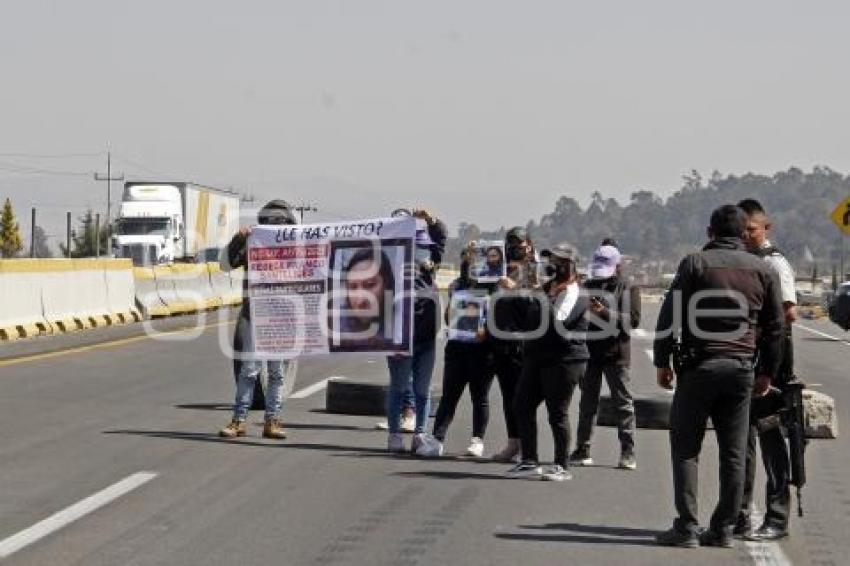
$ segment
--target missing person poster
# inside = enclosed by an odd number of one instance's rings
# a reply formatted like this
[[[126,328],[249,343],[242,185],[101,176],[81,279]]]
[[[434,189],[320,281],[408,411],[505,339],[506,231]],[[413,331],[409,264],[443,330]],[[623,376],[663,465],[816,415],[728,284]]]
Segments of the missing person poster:
[[[486,327],[486,320],[488,304],[488,298],[486,294],[475,293],[468,291],[457,291],[452,294],[449,306],[449,321],[447,338],[451,340],[466,342],[476,342]]]
[[[287,226],[260,225],[253,228],[248,240],[248,295],[256,355],[264,357],[282,358],[339,352],[410,353],[412,348],[413,292],[413,254],[416,225],[415,218],[403,217],[337,223]]]
[[[476,241],[472,245],[473,260],[470,269],[471,270],[470,277],[475,280],[481,283],[494,283],[506,275],[506,266],[504,246],[504,242],[500,241]]]

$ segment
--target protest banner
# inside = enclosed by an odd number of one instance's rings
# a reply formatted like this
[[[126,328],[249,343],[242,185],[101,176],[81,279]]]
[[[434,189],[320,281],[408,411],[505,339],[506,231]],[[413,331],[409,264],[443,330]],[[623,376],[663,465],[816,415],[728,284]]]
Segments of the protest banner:
[[[488,298],[486,294],[464,291],[457,291],[452,294],[449,306],[448,327],[447,336],[449,340],[468,342],[476,342],[486,327],[486,321],[488,306]]]
[[[415,219],[407,217],[320,224],[283,226],[260,225],[253,229],[248,240],[248,293],[256,355],[273,358],[340,352],[409,353],[412,347],[413,287],[413,248],[416,229]]]
[[[472,243],[471,247],[473,256],[470,268],[470,278],[481,283],[494,283],[506,275],[506,266],[504,246],[504,242],[500,241],[477,241]]]

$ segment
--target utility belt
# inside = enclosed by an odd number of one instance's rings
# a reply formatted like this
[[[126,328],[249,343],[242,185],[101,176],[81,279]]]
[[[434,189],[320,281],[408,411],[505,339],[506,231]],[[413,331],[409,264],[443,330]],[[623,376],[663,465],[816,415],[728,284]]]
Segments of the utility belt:
[[[737,356],[711,353],[690,346],[686,346],[680,343],[675,343],[672,352],[672,363],[675,373],[681,378],[682,375],[696,368],[706,361],[714,359],[726,359],[752,364],[752,360],[748,360]]]

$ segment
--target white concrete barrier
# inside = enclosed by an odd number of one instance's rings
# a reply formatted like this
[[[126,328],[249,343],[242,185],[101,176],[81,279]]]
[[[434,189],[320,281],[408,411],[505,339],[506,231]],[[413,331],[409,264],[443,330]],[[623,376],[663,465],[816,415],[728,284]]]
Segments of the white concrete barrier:
[[[238,294],[234,293],[229,275],[221,270],[219,264],[215,263],[208,263],[207,266],[209,272],[211,287],[214,294],[221,299],[223,306],[231,306],[241,304],[241,288]]]
[[[105,326],[112,323],[107,302],[106,282],[103,273],[107,262],[112,260],[88,259],[40,259],[43,270],[39,272],[37,285],[40,289],[41,297],[42,315],[55,331],[66,332],[88,328]],[[129,264],[123,267],[129,270]]]
[[[135,291],[135,302],[145,318],[151,318],[167,316],[171,314],[166,304],[160,297],[157,288],[154,270],[152,267],[134,267],[132,272],[134,281]]]
[[[12,340],[42,334],[49,334],[54,330],[44,317],[41,299],[41,276],[47,268],[44,260],[14,259],[0,260],[0,340]]]
[[[199,310],[197,300],[189,301],[185,300],[185,294],[181,297],[175,284],[176,273],[171,266],[162,265],[153,267],[156,284],[156,288],[160,298],[165,303],[170,315],[195,312]]]
[[[104,275],[107,293],[107,304],[112,322],[124,324],[141,320],[141,316],[135,304],[135,283],[131,259],[116,259],[104,262]]]

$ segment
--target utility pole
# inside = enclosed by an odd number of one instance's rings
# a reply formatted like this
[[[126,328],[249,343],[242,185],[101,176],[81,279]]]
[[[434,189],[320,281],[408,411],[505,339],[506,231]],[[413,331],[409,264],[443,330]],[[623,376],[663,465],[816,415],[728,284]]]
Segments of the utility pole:
[[[95,253],[96,251],[95,257],[98,258],[100,257],[100,213],[95,214]]]
[[[304,221],[304,212],[316,212],[319,210],[315,206],[302,204],[293,208],[300,213],[300,221],[303,225]]]
[[[67,258],[71,258],[71,212],[67,212],[66,219],[66,254]]]
[[[114,177],[112,176],[111,167],[111,151],[108,145],[107,158],[107,171],[105,176],[95,173],[93,178],[97,181],[106,181],[107,185],[107,201],[106,220],[108,240],[111,245],[111,231],[112,227],[111,220],[111,181],[123,181],[125,177],[123,173]]]
[[[35,239],[36,217],[36,208],[32,206],[31,213],[31,229],[30,252],[30,258],[35,258]]]

